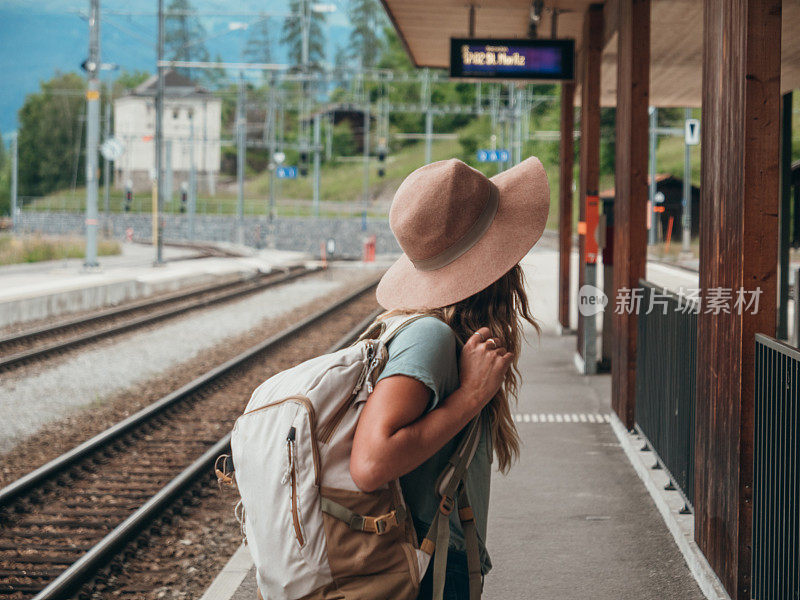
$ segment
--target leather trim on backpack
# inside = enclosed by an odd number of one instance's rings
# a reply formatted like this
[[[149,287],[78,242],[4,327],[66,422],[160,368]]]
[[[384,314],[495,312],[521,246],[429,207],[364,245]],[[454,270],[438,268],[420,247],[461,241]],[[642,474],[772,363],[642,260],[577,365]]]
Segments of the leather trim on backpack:
[[[338,586],[349,599],[348,587],[354,598],[416,598],[416,588],[411,577],[414,573],[409,558],[409,548],[413,553],[413,544],[407,539],[405,527],[394,527],[381,535],[352,529],[349,524],[326,513],[322,514],[331,573]],[[389,487],[370,492],[357,492],[322,486],[319,495],[345,507],[355,513],[365,515],[380,515],[397,509],[392,491]],[[382,595],[391,591],[391,596],[370,596],[369,589],[381,590]]]
[[[336,582],[332,582],[319,589],[315,590],[309,594],[299,599],[300,600],[346,600],[345,595],[341,593],[335,583]]]

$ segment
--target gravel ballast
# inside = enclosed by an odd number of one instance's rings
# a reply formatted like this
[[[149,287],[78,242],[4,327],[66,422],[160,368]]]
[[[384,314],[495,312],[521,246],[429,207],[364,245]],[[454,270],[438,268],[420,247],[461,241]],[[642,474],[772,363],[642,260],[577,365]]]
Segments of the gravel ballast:
[[[79,409],[102,403],[109,397],[127,388],[143,383],[231,337],[243,334],[266,319],[275,318],[297,307],[323,297],[338,289],[352,286],[353,281],[368,276],[370,271],[348,268],[333,268],[318,275],[313,275],[248,297],[242,300],[200,311],[136,332],[81,349],[62,358],[3,376],[0,380],[0,403],[3,407],[4,418],[0,423],[0,451],[7,451],[22,437],[29,435],[45,424],[61,418]]]

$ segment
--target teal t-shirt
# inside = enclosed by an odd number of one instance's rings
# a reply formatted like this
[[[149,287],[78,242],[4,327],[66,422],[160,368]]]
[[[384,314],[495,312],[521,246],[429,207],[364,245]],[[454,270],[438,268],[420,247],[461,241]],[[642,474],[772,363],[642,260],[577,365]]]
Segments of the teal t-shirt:
[[[458,358],[458,346],[456,336],[450,327],[435,317],[423,317],[405,326],[388,345],[388,361],[377,381],[395,375],[405,375],[418,380],[427,386],[433,393],[426,411],[435,410],[439,403],[459,387]],[[439,451],[416,469],[402,477],[400,481],[404,496],[414,519],[418,535],[422,539],[438,509],[439,499],[435,489],[436,482],[456,448],[462,434],[460,433]],[[484,427],[478,447],[467,472],[466,483],[477,527],[483,574],[491,569],[491,562],[485,547],[490,486],[491,446],[488,428]],[[450,515],[450,547],[466,553],[464,538],[456,509]]]

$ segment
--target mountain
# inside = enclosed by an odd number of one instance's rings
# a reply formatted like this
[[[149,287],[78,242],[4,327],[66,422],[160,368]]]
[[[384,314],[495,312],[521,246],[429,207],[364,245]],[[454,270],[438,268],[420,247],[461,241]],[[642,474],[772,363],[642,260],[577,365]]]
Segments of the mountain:
[[[17,128],[17,112],[22,105],[26,94],[38,91],[40,82],[49,79],[57,72],[80,71],[80,65],[88,56],[88,24],[85,16],[89,10],[89,1],[59,0],[38,1],[0,0],[0,71],[4,76],[0,100],[0,132],[6,133]],[[101,58],[104,63],[116,63],[122,70],[155,72],[155,48],[157,32],[157,0],[101,0]],[[236,28],[236,24],[253,22],[261,11],[269,14],[274,28],[275,60],[283,63],[286,52],[277,44],[284,18],[288,13],[288,0],[241,0],[235,4],[217,0],[193,0],[208,34],[207,47],[212,58],[218,54],[226,61],[240,61],[248,31]],[[347,0],[332,0],[336,11],[327,15],[328,59],[332,63],[335,49],[349,37],[350,27],[346,14]],[[114,72],[103,73],[103,79],[113,78]]]

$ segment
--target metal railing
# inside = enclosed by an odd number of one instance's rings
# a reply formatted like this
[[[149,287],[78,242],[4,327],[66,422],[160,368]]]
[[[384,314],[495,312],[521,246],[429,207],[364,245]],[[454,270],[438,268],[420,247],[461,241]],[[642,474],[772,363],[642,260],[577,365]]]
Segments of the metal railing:
[[[636,390],[636,428],[657,456],[658,464],[667,471],[672,482],[682,494],[686,503],[685,510],[692,510],[694,498],[694,438],[696,382],[697,302],[675,294],[641,279],[642,292],[639,309]]]
[[[788,600],[800,597],[800,443],[798,427],[800,420],[800,351],[765,335],[757,334],[755,339],[754,434],[754,460],[752,566],[752,598],[759,600]]]

